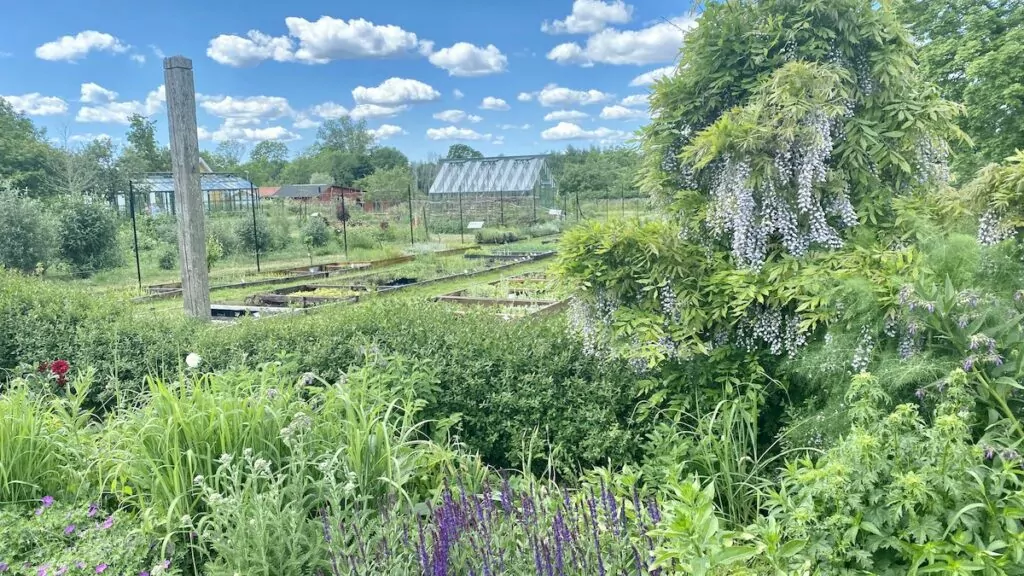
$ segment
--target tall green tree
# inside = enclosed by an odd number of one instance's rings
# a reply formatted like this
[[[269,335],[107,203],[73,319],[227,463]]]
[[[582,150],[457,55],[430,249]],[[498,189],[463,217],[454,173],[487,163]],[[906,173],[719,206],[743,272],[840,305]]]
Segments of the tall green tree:
[[[369,154],[374,144],[373,136],[369,133],[365,120],[355,121],[348,117],[342,117],[341,119],[323,121],[318,130],[315,146],[319,149],[347,153],[357,156],[365,156]]]
[[[446,157],[448,159],[469,159],[482,158],[485,156],[482,153],[463,143],[458,143],[451,146]]]
[[[289,164],[288,160],[289,152],[287,147],[284,143],[276,141],[264,141],[259,143],[252,149],[248,162],[240,168],[248,173],[255,185],[264,186],[285,183],[303,183],[308,181],[308,173],[304,179],[296,181],[289,181],[282,178],[282,173]]]
[[[929,79],[939,85],[945,98],[965,104],[966,112],[960,124],[973,141],[973,146],[958,146],[954,165],[960,175],[966,177],[987,163],[1000,162],[1024,146],[1024,14],[1024,4],[1018,0],[950,0],[939,2],[928,0],[903,0],[898,5],[902,16],[919,46],[918,53],[922,70]]]
[[[132,114],[129,118],[129,128],[126,138],[128,145],[123,154],[126,166],[136,172],[154,172],[170,170],[169,155],[164,154],[157,143],[155,131],[155,122],[139,114]]]
[[[0,179],[7,179],[13,187],[26,190],[29,195],[36,197],[46,196],[51,193],[46,186],[53,149],[46,141],[45,132],[36,128],[28,117],[15,111],[7,101],[0,97]]]
[[[408,168],[400,166],[378,170],[356,182],[354,186],[366,192],[366,201],[391,201],[402,200],[407,198],[409,188],[412,184],[412,174]]]
[[[397,167],[409,167],[409,161],[405,154],[393,147],[379,147],[373,148],[369,155],[370,157],[370,163],[375,171],[384,169],[385,170]]]

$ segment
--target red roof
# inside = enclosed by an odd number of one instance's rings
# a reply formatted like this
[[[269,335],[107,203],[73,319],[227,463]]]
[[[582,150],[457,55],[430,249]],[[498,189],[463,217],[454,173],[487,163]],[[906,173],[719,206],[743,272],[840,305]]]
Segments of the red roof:
[[[259,197],[264,198],[270,197],[278,191],[281,187],[258,187],[258,193]]]

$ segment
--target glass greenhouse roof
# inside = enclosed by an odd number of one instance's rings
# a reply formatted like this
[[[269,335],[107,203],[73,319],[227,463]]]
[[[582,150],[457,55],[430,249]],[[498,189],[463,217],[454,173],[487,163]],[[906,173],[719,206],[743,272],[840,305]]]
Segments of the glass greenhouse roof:
[[[546,186],[554,186],[554,181],[546,165],[546,156],[522,156],[518,157],[503,157],[449,160],[444,160],[428,194],[496,193],[500,192],[519,193],[530,193],[537,185]]]
[[[249,181],[241,177],[225,174],[201,174],[201,190],[205,192],[250,190],[252,185]],[[169,173],[146,174],[138,184],[139,189],[157,193],[174,191],[173,176]]]

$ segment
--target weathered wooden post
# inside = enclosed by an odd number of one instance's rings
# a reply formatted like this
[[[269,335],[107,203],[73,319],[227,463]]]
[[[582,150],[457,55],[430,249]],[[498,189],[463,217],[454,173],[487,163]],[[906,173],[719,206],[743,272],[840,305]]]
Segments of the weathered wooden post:
[[[191,317],[204,320],[211,320],[208,272],[206,258],[204,208],[201,193],[195,93],[192,60],[181,56],[174,56],[164,60],[165,87],[169,124],[168,123],[178,227],[181,277],[185,313]]]

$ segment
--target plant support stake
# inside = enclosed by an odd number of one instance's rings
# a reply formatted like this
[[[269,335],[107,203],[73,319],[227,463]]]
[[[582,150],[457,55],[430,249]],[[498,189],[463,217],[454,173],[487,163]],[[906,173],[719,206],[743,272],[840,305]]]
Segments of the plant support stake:
[[[464,232],[465,227],[463,219],[463,213],[462,194],[460,191],[458,194],[459,209],[460,229],[460,242],[465,245]]]

